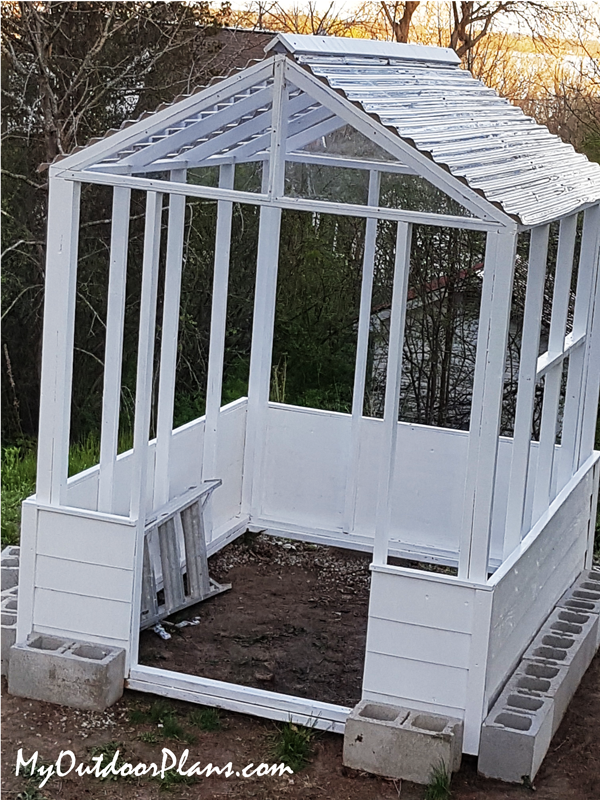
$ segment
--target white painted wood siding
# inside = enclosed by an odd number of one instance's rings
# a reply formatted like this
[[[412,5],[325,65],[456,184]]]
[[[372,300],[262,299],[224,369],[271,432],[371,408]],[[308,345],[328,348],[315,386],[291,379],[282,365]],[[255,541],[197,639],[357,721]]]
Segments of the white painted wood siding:
[[[377,567],[372,573],[363,688],[363,698],[464,718],[467,701],[471,639],[473,630],[476,588],[441,580],[436,576],[421,575],[389,567]]]
[[[32,626],[35,631],[118,646],[129,650],[129,634],[133,603],[133,589],[135,538],[135,527],[126,520],[111,520],[109,515],[95,514],[92,518],[84,513],[70,513],[65,509],[52,510],[40,508],[37,515],[37,555],[35,560],[32,617]]]
[[[242,398],[222,408],[219,422],[216,477],[222,478],[223,483],[212,497],[213,520],[214,528],[218,529],[240,514],[246,419],[246,399]],[[175,430],[171,439],[169,471],[170,497],[176,497],[201,479],[201,461],[203,449],[205,417],[201,417]],[[97,510],[98,486],[98,467],[95,466],[69,479],[66,496],[66,505],[93,511]],[[128,451],[118,456],[115,464],[114,475],[115,513],[124,516],[128,513],[131,484],[132,452]],[[147,481],[149,497],[152,497],[155,474],[155,440],[149,442],[149,452]]]
[[[493,701],[512,670],[560,597],[584,567],[588,548],[592,498],[594,490],[594,471],[599,468],[597,459],[594,466],[588,461],[587,467],[579,471],[559,495],[519,547],[491,578],[490,583],[494,588],[486,689],[489,702]]]
[[[343,538],[346,469],[352,422],[351,415],[269,403],[264,477],[257,506],[259,521],[273,528],[298,526],[338,532]],[[468,436],[465,432],[399,422],[394,484],[392,493],[391,546],[397,540],[419,546],[457,552],[458,547]],[[381,420],[362,418],[354,533],[372,540],[374,533],[380,456],[385,431]],[[491,556],[499,559],[502,554],[503,525],[512,447],[512,439],[500,439],[496,479],[496,505],[493,518]],[[534,445],[530,467],[535,469]]]

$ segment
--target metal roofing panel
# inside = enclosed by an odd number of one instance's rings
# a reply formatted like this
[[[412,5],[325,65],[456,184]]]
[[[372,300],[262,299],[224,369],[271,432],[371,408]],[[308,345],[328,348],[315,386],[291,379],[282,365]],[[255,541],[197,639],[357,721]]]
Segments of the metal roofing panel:
[[[527,226],[549,221],[591,203],[600,201],[600,165],[592,163],[550,132],[457,65],[448,63],[444,57],[418,61],[401,46],[388,42],[385,50],[376,50],[374,42],[366,42],[358,58],[353,58],[356,40],[338,39],[334,48],[331,37],[327,37],[330,57],[318,45],[311,56],[304,41],[297,44],[295,59],[311,72],[385,125],[394,129],[407,142],[477,190],[486,198]],[[344,50],[343,64],[339,54],[347,41],[353,43]]]
[[[447,62],[452,64],[460,61],[455,52],[449,48],[441,48],[409,44],[398,45],[397,43],[374,40],[339,37],[306,35],[286,33],[281,33],[265,47],[265,51],[288,52],[295,54],[308,54],[317,56],[328,55],[347,57],[347,56],[386,57],[405,58],[422,60]]]

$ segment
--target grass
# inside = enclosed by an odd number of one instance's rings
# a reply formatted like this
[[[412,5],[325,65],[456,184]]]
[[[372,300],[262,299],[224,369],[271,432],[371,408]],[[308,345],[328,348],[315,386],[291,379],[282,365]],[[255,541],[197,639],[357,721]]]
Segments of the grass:
[[[190,724],[205,732],[217,731],[222,728],[222,723],[218,709],[208,708],[201,708],[191,711],[187,718]]]
[[[130,723],[135,724],[154,724],[158,730],[151,733],[142,733],[138,738],[149,743],[156,743],[158,736],[192,744],[196,741],[196,737],[185,729],[177,718],[179,712],[170,704],[163,700],[157,700],[147,710],[139,707],[132,709],[129,715]]]
[[[305,767],[309,761],[312,754],[313,743],[316,734],[314,729],[300,726],[289,722],[277,728],[271,743],[270,755],[274,761],[284,763],[296,773]]]
[[[426,788],[424,800],[448,800],[451,795],[450,784],[451,780],[451,776],[446,767],[445,762],[441,761],[437,765],[432,768],[429,783]]]
[[[102,760],[100,764],[100,770],[104,769],[112,760],[117,750],[120,751],[115,766],[115,770],[119,770],[127,761],[123,758],[124,744],[119,742],[112,741],[107,743],[90,748],[90,754],[91,758],[102,756]],[[99,779],[103,781],[108,780],[114,781],[119,780],[128,780],[129,776],[116,775],[112,771]]]
[[[20,535],[21,505],[24,500],[35,492],[36,470],[37,464],[36,441],[24,439],[19,443],[3,448],[1,458],[1,487],[2,491],[1,506],[1,547],[19,545]],[[88,435],[85,439],[69,448],[69,475],[75,475],[99,463],[100,446],[98,436]],[[119,440],[119,453],[131,447],[131,434],[124,434]]]
[[[2,513],[1,530],[1,541],[2,547],[19,544],[20,532],[21,502],[35,491],[36,463],[35,443],[31,442],[25,442],[20,446],[16,445],[4,448],[2,452],[2,462],[1,485],[2,492],[1,509]]]

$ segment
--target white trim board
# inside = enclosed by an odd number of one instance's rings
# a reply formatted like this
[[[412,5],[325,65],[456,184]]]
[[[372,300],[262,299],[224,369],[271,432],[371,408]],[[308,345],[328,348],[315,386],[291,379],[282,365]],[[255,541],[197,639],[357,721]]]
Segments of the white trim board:
[[[130,676],[126,683],[127,688],[237,712],[274,720],[289,722],[337,733],[344,733],[345,722],[352,709],[346,707],[225,682],[137,664],[131,669]]]

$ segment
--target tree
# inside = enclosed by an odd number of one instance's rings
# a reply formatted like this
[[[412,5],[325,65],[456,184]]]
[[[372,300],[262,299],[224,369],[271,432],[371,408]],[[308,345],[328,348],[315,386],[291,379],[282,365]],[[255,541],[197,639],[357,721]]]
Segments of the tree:
[[[37,428],[47,190],[43,164],[115,126],[202,84],[224,68],[218,57],[221,45],[216,35],[228,15],[227,5],[214,12],[208,3],[76,2],[6,2],[2,4],[2,218],[4,347],[3,352],[3,420],[8,436],[33,435]],[[80,300],[87,312],[78,313],[77,326],[94,331],[101,323],[103,302],[95,294],[98,274],[105,270],[98,260],[107,247],[109,197],[97,192],[89,218],[82,219]],[[85,347],[87,360],[80,365],[82,378],[96,370],[103,356],[101,349]],[[84,392],[98,391],[98,379],[78,381],[74,406],[85,406]]]

